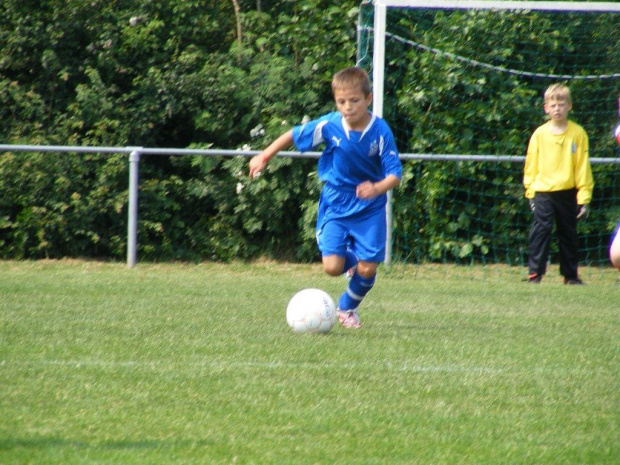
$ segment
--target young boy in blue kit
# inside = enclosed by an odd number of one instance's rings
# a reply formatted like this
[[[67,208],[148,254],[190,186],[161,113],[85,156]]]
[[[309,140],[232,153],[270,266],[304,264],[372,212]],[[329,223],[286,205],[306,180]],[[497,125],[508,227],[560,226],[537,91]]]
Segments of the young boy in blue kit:
[[[384,120],[368,111],[372,98],[370,83],[367,73],[358,67],[348,67],[336,73],[332,81],[332,90],[337,110],[286,132],[279,137],[260,153],[250,160],[249,175],[251,179],[260,174],[270,159],[280,151],[294,144],[299,151],[308,151],[322,144],[324,149],[318,163],[319,177],[324,184],[319,201],[316,229],[316,236],[325,272],[332,276],[338,276],[350,270],[352,274],[346,290],[338,300],[338,317],[344,328],[358,329],[362,326],[357,310],[360,303],[374,285],[378,264],[385,259],[386,225],[385,207],[387,202],[387,191],[398,186],[402,175],[402,167],[391,130]]]

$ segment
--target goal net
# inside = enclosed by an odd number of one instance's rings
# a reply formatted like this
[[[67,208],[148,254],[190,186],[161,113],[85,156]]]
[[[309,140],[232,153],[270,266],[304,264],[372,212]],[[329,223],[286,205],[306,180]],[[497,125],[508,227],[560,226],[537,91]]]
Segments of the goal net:
[[[393,194],[388,211],[389,222],[388,263],[483,265],[522,273],[527,261],[528,232],[532,218],[522,184],[524,157],[529,139],[534,129],[545,122],[542,95],[548,86],[559,81],[570,86],[574,107],[569,117],[584,127],[589,134],[592,168],[596,185],[589,218],[579,223],[580,266],[612,273],[607,256],[610,236],[620,217],[620,151],[612,133],[619,121],[620,57],[620,4],[573,2],[410,1],[380,0],[361,3],[358,31],[358,65],[368,70],[373,80],[373,109],[390,123],[404,161],[403,183]],[[557,263],[557,237],[553,234],[550,264]]]

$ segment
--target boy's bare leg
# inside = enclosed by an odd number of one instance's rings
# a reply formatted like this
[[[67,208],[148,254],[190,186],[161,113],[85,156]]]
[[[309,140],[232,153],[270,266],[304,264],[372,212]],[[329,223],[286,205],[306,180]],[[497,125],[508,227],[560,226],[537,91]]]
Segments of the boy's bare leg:
[[[322,260],[324,271],[331,276],[338,276],[343,274],[344,270],[345,258],[342,256],[337,255],[333,255],[323,256]]]

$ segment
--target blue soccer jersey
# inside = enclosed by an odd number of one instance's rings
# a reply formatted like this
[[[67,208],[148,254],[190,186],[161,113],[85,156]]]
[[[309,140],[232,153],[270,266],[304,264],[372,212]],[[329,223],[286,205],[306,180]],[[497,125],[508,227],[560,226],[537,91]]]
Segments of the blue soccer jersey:
[[[322,144],[326,145],[318,164],[318,171],[320,179],[337,189],[350,190],[365,181],[378,182],[390,174],[402,178],[402,168],[392,132],[387,124],[382,118],[372,115],[369,123],[363,132],[351,131],[339,112],[332,112],[308,123],[293,128],[293,139],[296,146],[301,152],[311,150]]]

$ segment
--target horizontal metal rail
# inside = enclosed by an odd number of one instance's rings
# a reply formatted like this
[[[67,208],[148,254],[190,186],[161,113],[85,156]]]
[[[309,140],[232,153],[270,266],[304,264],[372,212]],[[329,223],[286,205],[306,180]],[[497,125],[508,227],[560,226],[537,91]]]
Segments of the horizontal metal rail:
[[[250,157],[261,153],[257,150],[204,149],[159,148],[135,147],[66,146],[48,145],[22,145],[0,144],[0,152],[22,151],[29,152],[54,152],[77,153],[130,153],[136,151],[143,155],[156,155],[179,156],[183,155],[206,156],[241,156]],[[526,160],[524,156],[501,154],[497,155],[473,154],[468,155],[456,154],[400,153],[401,160],[436,161],[449,161],[498,162],[522,163]],[[297,158],[320,158],[321,152],[280,151],[278,156]],[[620,164],[620,156],[616,157],[590,157],[591,164]]]

